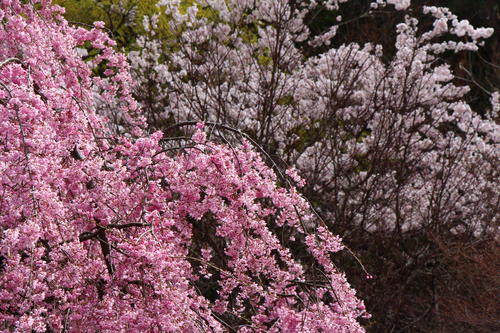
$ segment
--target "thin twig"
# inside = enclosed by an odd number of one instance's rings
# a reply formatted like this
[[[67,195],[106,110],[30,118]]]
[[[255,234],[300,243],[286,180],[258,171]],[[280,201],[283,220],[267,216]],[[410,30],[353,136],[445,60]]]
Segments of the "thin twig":
[[[0,63],[0,68],[7,64],[12,62],[16,62],[21,64],[23,62],[18,58],[14,57],[10,57],[12,58],[9,58]]]
[[[30,165],[29,153],[28,148],[26,142],[26,138],[23,125],[22,124],[19,112],[19,108],[15,107],[16,118],[19,124],[20,130],[23,146],[23,150],[27,165],[26,167],[30,181],[31,189],[31,193],[33,208],[33,213],[36,217],[38,212],[36,200],[34,194],[35,188],[34,188],[32,171]],[[13,98],[10,90],[4,83],[0,81],[0,85],[7,91],[11,99]],[[16,57],[12,59],[17,59]]]

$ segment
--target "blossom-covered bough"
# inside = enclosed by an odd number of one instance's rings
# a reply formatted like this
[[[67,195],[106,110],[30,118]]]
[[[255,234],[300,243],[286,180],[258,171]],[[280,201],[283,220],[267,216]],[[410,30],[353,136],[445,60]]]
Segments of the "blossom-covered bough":
[[[131,95],[132,84],[124,56],[113,51],[113,43],[103,31],[101,22],[90,30],[70,26],[61,15],[61,8],[52,6],[49,1],[1,0],[0,6],[0,328],[5,331],[44,332],[205,332],[209,331],[268,332],[363,332],[358,319],[369,314],[332,260],[332,256],[344,246],[313,213],[292,182],[303,183],[292,169],[278,178],[246,139],[238,145],[209,141],[216,124],[198,123],[191,137],[165,137],[162,132],[147,134],[141,112]],[[82,49],[92,50],[86,56],[87,63],[81,59]]]
[[[317,35],[311,33],[306,23],[319,10],[331,10],[332,16],[345,1],[272,1],[214,0],[210,1],[159,1],[160,14],[144,18],[146,33],[137,40],[141,50],[129,53],[135,79],[142,83],[135,91],[150,126],[164,130],[174,122],[195,120],[227,124],[240,129],[268,151],[270,156],[278,156],[291,165],[295,165],[308,182],[303,191],[324,218],[329,229],[351,244],[376,277],[370,286],[363,281],[358,284],[378,293],[365,296],[372,309],[379,314],[379,329],[409,329],[418,325],[423,330],[440,330],[443,321],[439,308],[443,299],[438,296],[462,290],[446,261],[450,258],[441,249],[448,242],[462,241],[465,248],[484,242],[495,242],[498,238],[498,214],[500,200],[498,190],[499,136],[498,118],[499,92],[491,91],[491,110],[472,110],[465,100],[469,87],[458,85],[453,72],[444,59],[450,54],[476,51],[493,32],[492,28],[475,28],[466,20],[460,20],[448,8],[412,5],[409,0],[374,1],[362,16],[388,14],[391,9],[398,11],[402,20],[395,26],[393,50],[384,50],[380,45],[351,43],[333,46],[338,28],[345,23],[341,17],[327,30]],[[490,330],[495,321],[490,321],[485,327]]]

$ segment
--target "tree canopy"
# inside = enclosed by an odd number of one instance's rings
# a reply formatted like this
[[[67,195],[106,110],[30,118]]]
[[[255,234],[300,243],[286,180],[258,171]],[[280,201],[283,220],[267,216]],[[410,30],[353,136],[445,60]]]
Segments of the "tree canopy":
[[[478,111],[460,77],[460,56],[476,53],[493,32],[492,28],[476,27],[447,8],[408,0],[350,1],[222,0],[178,1],[35,1],[5,0],[0,2],[0,327],[7,331],[65,332],[158,331],[319,332],[496,330],[498,309],[494,301],[498,253],[498,183],[500,94],[494,82],[471,81],[482,88],[489,104]],[[355,23],[364,35],[348,32]],[[380,24],[378,35],[373,22]]]

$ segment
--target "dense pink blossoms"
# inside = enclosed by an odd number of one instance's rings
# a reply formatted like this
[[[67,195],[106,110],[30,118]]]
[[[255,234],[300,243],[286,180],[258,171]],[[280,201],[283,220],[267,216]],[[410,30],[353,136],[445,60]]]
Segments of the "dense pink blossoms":
[[[362,332],[356,318],[366,314],[363,305],[331,260],[331,254],[342,249],[340,241],[312,217],[307,204],[293,187],[281,188],[275,175],[245,141],[239,148],[208,142],[201,123],[187,148],[175,149],[164,144],[161,131],[148,136],[141,129],[142,119],[129,90],[131,85],[125,58],[112,50],[113,43],[98,27],[91,30],[71,27],[48,1],[35,1],[37,6],[16,0],[1,0],[0,5],[0,195],[0,329],[10,331],[59,332],[227,331],[314,332]],[[77,48],[91,48],[98,51],[94,59],[86,63],[78,55]],[[117,117],[113,122],[119,128],[108,128],[106,119],[98,114]],[[125,129],[133,133],[121,137],[111,135]],[[294,171],[290,175],[300,182]]]

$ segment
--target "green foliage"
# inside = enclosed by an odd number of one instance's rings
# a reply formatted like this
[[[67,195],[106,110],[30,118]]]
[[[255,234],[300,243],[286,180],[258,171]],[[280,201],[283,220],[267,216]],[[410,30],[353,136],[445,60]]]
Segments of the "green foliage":
[[[54,0],[54,4],[62,5],[66,10],[65,17],[72,24],[91,25],[96,21],[103,21],[117,43],[118,47],[127,50],[133,48],[137,36],[144,32],[144,28],[142,24],[143,17],[160,14],[160,9],[156,6],[157,0],[58,0]]]

